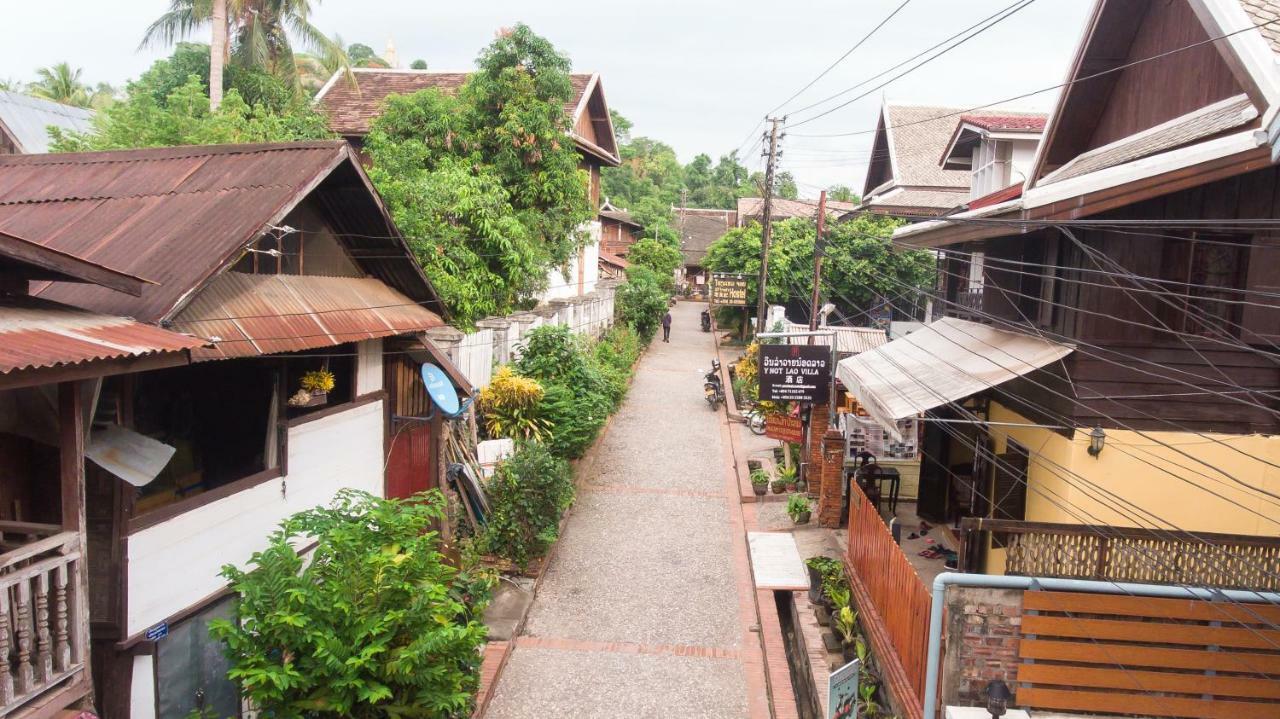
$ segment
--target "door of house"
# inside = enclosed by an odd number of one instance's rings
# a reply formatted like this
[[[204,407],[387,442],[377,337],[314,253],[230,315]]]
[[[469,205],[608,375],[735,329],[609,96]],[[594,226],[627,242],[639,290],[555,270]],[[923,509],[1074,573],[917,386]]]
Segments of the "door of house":
[[[948,467],[949,459],[949,448],[948,435],[942,426],[937,423],[925,422],[921,451],[921,464],[918,497],[918,515],[939,524],[947,522],[948,498],[950,483]]]
[[[433,451],[433,422],[415,419],[398,420],[392,423],[392,438],[388,456],[385,480],[387,497],[402,499],[438,486],[435,469],[435,459]]]

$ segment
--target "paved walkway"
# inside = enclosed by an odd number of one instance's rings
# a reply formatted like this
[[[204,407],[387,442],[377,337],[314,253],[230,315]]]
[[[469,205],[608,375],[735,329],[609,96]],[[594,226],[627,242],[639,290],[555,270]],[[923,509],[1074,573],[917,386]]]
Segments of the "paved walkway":
[[[641,362],[626,401],[602,442],[589,476],[581,477],[578,499],[534,603],[523,635],[517,638],[486,715],[487,719],[545,718],[690,717],[731,718],[767,716],[763,674],[737,488],[723,411],[712,413],[701,396],[702,376],[714,356],[712,335],[699,330],[700,303],[682,303],[675,308],[671,344],[662,343],[660,334]]]

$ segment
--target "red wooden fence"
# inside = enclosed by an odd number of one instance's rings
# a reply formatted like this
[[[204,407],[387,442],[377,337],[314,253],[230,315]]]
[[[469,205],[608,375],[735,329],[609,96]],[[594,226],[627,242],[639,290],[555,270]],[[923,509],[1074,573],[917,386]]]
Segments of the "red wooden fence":
[[[868,628],[873,649],[889,674],[895,673],[892,665],[896,659],[910,691],[910,697],[897,697],[905,705],[904,713],[919,715],[925,684],[928,632],[931,601],[930,593],[892,536],[874,504],[854,484],[851,489],[847,561],[854,577],[856,595],[862,593],[869,606],[858,605],[864,626]],[[897,657],[885,657],[886,651],[891,651]],[[887,642],[890,647],[878,646]]]

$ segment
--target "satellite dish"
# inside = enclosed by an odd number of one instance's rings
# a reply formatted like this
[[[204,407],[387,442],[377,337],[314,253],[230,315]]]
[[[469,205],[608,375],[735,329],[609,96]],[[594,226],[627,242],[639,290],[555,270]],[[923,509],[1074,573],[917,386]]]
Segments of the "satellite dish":
[[[456,416],[460,411],[460,404],[457,392],[443,370],[433,363],[422,363],[421,368],[421,376],[428,393],[432,400],[440,409],[443,414],[450,416]]]

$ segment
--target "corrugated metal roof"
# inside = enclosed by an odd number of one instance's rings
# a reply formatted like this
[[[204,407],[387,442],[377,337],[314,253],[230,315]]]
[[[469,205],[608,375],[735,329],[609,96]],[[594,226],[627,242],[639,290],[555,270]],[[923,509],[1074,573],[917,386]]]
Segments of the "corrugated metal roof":
[[[16,371],[87,362],[193,350],[207,344],[204,340],[144,324],[125,318],[99,314],[32,297],[9,297],[0,302],[0,375]]]
[[[70,106],[10,91],[0,91],[0,124],[13,138],[22,153],[47,153],[49,148],[48,126],[54,126],[66,131],[85,132],[91,129],[94,112],[88,109]]]
[[[875,349],[889,342],[888,334],[882,329],[871,327],[828,326],[822,327],[822,331],[836,331],[837,352],[841,354],[857,354]],[[808,326],[793,323],[788,323],[786,332],[808,332]],[[830,346],[830,337],[813,337],[814,345]],[[809,344],[809,338],[789,338],[789,344]]]
[[[214,348],[195,351],[192,358],[203,360],[293,352],[394,335],[424,331],[445,324],[439,316],[377,279],[286,275],[255,275],[228,271],[217,277],[173,319],[174,328],[214,340]]]
[[[60,283],[35,288],[34,294],[65,303],[152,323],[168,318],[179,303],[259,236],[270,222],[276,221],[322,184],[338,181],[329,173],[348,164],[341,178],[341,191],[329,192],[327,203],[342,202],[340,218],[352,225],[339,231],[379,236],[395,235],[395,227],[384,217],[377,197],[365,188],[345,141],[303,143],[183,147],[72,154],[0,156],[0,230],[107,267],[155,281],[137,299],[104,288]],[[413,280],[426,287],[401,240],[368,241],[385,245],[378,254],[404,253],[398,287]],[[383,276],[370,262],[366,271]],[[352,196],[364,204],[353,210]]]

